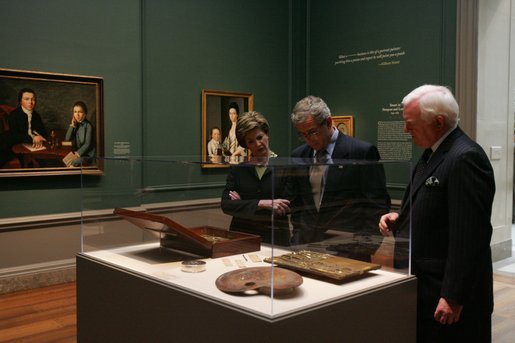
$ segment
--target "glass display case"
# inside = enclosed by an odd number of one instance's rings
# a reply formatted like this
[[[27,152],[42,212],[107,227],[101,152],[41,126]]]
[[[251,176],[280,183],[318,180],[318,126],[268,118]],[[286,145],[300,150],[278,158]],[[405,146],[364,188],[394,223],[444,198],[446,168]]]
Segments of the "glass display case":
[[[330,161],[316,166],[310,161],[286,158],[272,158],[266,161],[243,161],[229,164],[229,168],[201,168],[206,162],[182,155],[175,158],[103,158],[104,176],[82,174],[82,249],[77,258],[78,304],[78,337],[85,339],[100,335],[109,340],[123,329],[128,338],[144,334],[139,330],[133,330],[125,324],[137,321],[139,327],[155,327],[165,311],[180,325],[188,326],[188,315],[198,319],[209,315],[209,325],[223,325],[224,317],[235,317],[247,327],[245,334],[263,331],[263,325],[295,325],[316,315],[320,332],[331,322],[331,310],[356,306],[356,298],[361,306],[375,306],[379,312],[405,306],[405,315],[391,319],[414,324],[416,291],[414,278],[409,274],[409,214],[399,226],[400,235],[384,237],[379,233],[378,225],[381,215],[398,209],[411,173],[411,165],[407,162]],[[206,339],[192,326],[192,332],[182,333],[185,340]],[[359,321],[371,314],[355,314],[348,322],[349,329]],[[414,331],[407,329],[396,337],[408,341]],[[369,340],[380,333],[368,332],[362,335]],[[317,170],[321,174],[318,181],[311,180]],[[310,337],[298,329],[300,337]],[[384,330],[393,323],[387,319]]]

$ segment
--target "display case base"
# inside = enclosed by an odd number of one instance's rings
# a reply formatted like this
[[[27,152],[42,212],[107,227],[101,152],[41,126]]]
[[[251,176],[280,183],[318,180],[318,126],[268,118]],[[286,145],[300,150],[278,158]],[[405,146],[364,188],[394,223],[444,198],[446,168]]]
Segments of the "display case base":
[[[277,318],[260,316],[227,305],[208,296],[204,297],[167,282],[163,282],[81,253],[77,257],[77,314],[78,342],[247,342],[293,342],[297,343],[308,342],[414,342],[416,338],[416,277],[408,276],[397,281],[332,301],[320,304]]]

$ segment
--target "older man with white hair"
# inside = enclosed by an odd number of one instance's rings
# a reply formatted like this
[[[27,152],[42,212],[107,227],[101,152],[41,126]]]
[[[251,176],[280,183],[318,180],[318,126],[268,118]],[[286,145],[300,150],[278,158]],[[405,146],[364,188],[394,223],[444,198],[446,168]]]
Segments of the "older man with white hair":
[[[493,287],[490,242],[492,233],[491,216],[495,185],[492,167],[483,149],[459,128],[459,107],[453,95],[445,86],[425,85],[415,89],[403,99],[405,131],[411,135],[414,143],[418,146],[426,149],[413,172],[413,176],[403,199],[400,213],[389,213],[382,216],[379,223],[380,232],[387,236],[392,232],[400,238],[407,238],[411,231],[411,271],[418,279],[417,328],[417,342],[491,342],[491,316],[493,309]],[[399,238],[396,246],[396,267],[406,267],[407,258],[402,259],[399,252],[406,251]]]

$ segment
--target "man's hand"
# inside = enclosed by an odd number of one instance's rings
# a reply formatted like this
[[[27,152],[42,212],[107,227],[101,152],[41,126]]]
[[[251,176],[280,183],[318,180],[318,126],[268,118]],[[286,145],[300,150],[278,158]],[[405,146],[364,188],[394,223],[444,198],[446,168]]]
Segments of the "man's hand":
[[[39,148],[43,146],[43,142],[47,141],[46,140],[43,136],[37,135],[33,137],[33,142],[32,146],[35,148]]]
[[[388,236],[390,235],[392,230],[392,226],[398,218],[399,214],[395,212],[391,212],[384,215],[380,218],[379,226],[379,230],[383,236]]]
[[[463,307],[462,305],[453,304],[449,303],[446,299],[442,297],[440,299],[434,314],[434,319],[440,323],[444,325],[445,324],[453,324],[459,321]]]

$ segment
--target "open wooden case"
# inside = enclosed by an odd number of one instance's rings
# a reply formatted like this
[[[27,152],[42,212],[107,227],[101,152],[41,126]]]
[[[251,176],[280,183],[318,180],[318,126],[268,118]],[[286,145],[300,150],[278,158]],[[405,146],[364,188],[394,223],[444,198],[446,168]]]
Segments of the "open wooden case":
[[[115,208],[114,214],[118,215],[142,229],[148,230],[160,233],[160,244],[162,247],[179,250],[205,257],[215,258],[220,257],[251,252],[260,250],[261,239],[259,236],[207,226],[191,228],[187,228],[165,216],[119,208]]]

